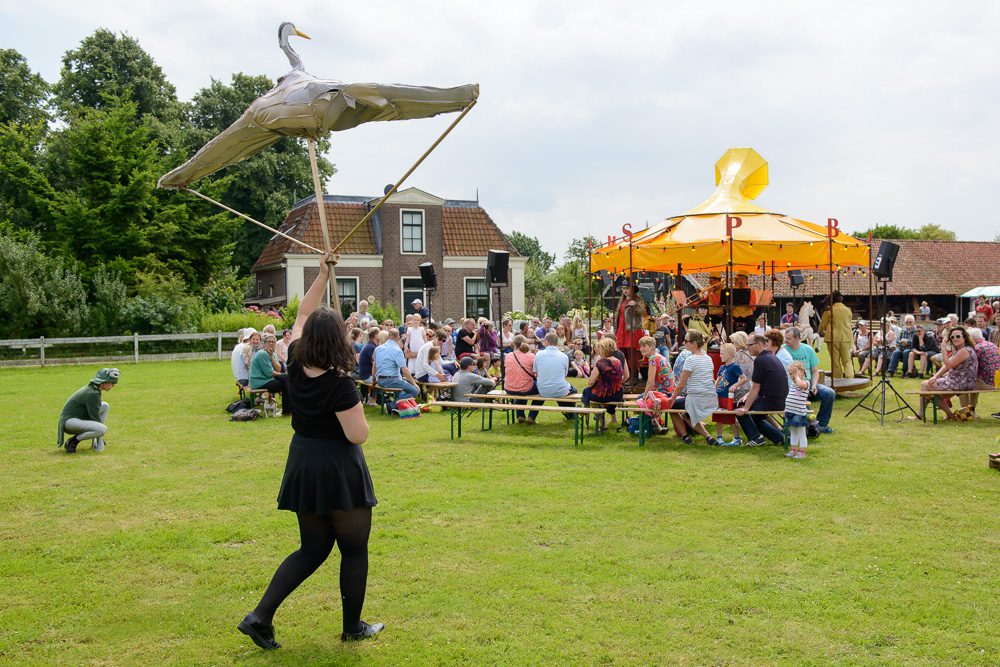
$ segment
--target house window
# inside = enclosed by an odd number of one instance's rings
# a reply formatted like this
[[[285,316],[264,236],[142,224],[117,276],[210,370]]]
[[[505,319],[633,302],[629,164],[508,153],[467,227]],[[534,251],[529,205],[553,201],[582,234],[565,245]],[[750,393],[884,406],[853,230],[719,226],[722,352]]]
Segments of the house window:
[[[489,297],[489,292],[484,278],[465,278],[465,313],[466,317],[474,318],[483,317],[490,317],[489,308],[490,308]]]
[[[424,234],[423,211],[401,211],[401,253],[423,254],[425,252],[424,247]]]
[[[358,278],[343,278],[339,277],[336,279],[337,293],[340,301],[341,313],[345,319],[353,312],[358,311]]]
[[[271,297],[273,297],[274,288],[273,284],[269,284],[268,295],[269,299]]]
[[[423,288],[423,283],[421,277],[403,277],[401,280],[401,285],[402,305],[401,312],[405,315],[416,312],[411,304],[414,299],[420,299],[426,306],[426,297]]]
[[[262,295],[262,285],[263,285],[262,281],[258,280],[256,283],[256,295],[259,299]]]

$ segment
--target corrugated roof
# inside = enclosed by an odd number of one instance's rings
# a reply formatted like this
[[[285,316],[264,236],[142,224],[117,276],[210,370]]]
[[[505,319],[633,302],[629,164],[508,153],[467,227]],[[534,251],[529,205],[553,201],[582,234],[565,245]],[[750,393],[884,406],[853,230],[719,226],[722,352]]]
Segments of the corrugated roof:
[[[506,250],[513,256],[520,256],[486,212],[475,200],[445,200],[442,210],[444,254],[455,256],[485,256],[491,248]],[[376,202],[379,197],[324,195],[323,199],[331,237],[334,243],[343,238],[364,216],[369,202]],[[278,229],[286,234],[318,248],[324,247],[314,195],[298,201]],[[311,254],[309,250],[275,234],[253,266],[253,271],[281,262],[286,253]],[[353,235],[342,250],[342,254],[378,254],[372,224],[367,224]]]

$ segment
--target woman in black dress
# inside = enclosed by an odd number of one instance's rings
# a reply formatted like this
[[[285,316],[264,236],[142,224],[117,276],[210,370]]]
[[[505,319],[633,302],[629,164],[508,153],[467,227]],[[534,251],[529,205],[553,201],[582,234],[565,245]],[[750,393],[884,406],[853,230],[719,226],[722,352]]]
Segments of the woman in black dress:
[[[278,508],[297,512],[302,547],[288,556],[278,568],[257,607],[237,627],[263,649],[279,648],[274,638],[273,615],[282,602],[325,561],[336,543],[341,554],[340,581],[343,616],[342,641],[368,638],[383,630],[383,623],[369,624],[361,620],[368,572],[368,544],[373,508],[377,503],[362,448],[370,430],[351,373],[356,363],[341,315],[327,307],[318,307],[326,287],[331,266],[337,262],[327,254],[321,262],[319,274],[302,300],[294,327],[288,357],[288,392],[295,406],[291,423],[294,432],[278,497]]]

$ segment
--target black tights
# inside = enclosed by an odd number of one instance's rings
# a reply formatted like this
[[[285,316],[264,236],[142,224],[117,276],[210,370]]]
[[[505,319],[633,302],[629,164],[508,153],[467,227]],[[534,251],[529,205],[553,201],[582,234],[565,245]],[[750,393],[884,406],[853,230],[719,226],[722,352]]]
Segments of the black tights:
[[[298,514],[301,547],[286,558],[279,566],[254,613],[264,622],[271,623],[276,610],[287,597],[325,561],[336,543],[341,554],[340,577],[344,632],[357,632],[360,628],[360,618],[365,596],[368,568],[368,543],[372,515],[371,508],[357,508],[352,510],[334,511],[324,515]]]

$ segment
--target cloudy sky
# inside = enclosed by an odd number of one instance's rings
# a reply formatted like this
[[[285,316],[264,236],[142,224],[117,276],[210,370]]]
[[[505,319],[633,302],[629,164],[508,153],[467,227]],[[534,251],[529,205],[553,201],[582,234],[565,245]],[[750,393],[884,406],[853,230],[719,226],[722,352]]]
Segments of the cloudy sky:
[[[770,162],[770,185],[756,201],[769,209],[816,221],[836,216],[847,231],[878,223],[916,227],[929,222],[944,225],[965,240],[992,240],[1000,231],[1000,218],[990,204],[1000,178],[1000,3],[985,0],[951,3],[937,1],[816,3],[797,1],[728,2],[476,1],[276,2],[215,0],[154,2],[0,0],[0,46],[18,49],[49,82],[58,78],[63,53],[100,27],[130,34],[156,59],[185,101],[214,78],[227,82],[235,71],[279,77],[289,66],[276,44],[277,24],[289,19],[314,39],[293,42],[310,73],[326,78],[445,86],[480,82],[480,103],[407,183],[448,199],[479,199],[503,230],[538,236],[549,250],[562,255],[568,240],[588,233],[603,238],[628,222],[636,229],[693,207],[713,192],[713,164],[728,147],[752,146]],[[446,115],[429,120],[372,124],[334,135],[330,158],[339,170],[326,186],[334,194],[374,195],[397,179],[451,121]]]

